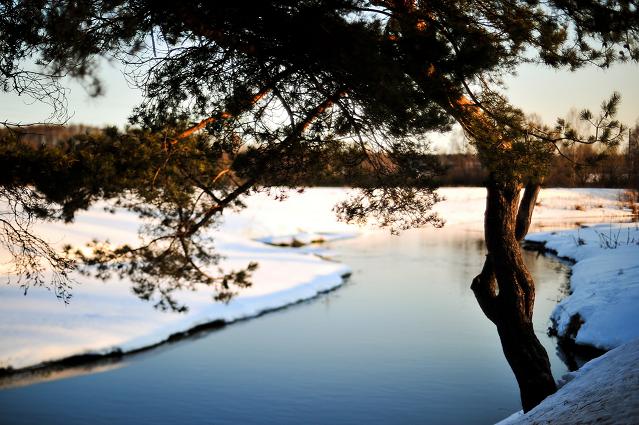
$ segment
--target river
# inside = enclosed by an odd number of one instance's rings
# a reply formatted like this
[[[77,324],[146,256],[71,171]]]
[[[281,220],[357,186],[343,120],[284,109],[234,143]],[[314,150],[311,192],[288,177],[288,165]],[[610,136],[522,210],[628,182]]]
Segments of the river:
[[[496,330],[480,310],[470,289],[470,281],[482,269],[484,250],[480,232],[452,226],[441,229],[411,230],[398,236],[377,232],[330,244],[335,259],[350,265],[354,273],[341,288],[306,302],[215,330],[202,332],[187,339],[108,363],[84,366],[81,374],[61,373],[31,378],[26,385],[0,390],[0,423],[5,424],[321,424],[491,424],[521,408],[516,382],[502,352]],[[548,351],[556,379],[568,370],[558,354],[556,340],[546,335],[550,313],[565,290],[568,267],[556,260],[525,251],[525,258],[537,283],[535,331]]]

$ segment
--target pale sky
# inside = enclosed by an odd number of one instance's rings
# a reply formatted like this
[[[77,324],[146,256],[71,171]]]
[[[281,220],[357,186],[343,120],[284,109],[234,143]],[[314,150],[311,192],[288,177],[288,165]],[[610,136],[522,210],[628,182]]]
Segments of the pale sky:
[[[514,105],[520,107],[527,113],[536,113],[548,124],[553,124],[557,117],[565,117],[572,108],[577,109],[590,108],[595,114],[599,107],[600,103],[615,91],[621,92],[622,100],[618,118],[627,125],[634,125],[639,118],[639,64],[618,64],[605,71],[595,67],[586,68],[575,72],[559,71],[534,65],[520,66],[518,75],[506,79],[508,89],[506,93]],[[108,125],[124,126],[131,111],[141,101],[141,94],[129,86],[120,70],[106,63],[101,68],[101,75],[105,84],[105,94],[97,98],[90,98],[81,86],[74,82],[69,82],[69,112],[72,116],[70,123],[101,126]],[[23,122],[35,122],[47,120],[50,111],[47,105],[35,103],[12,94],[0,93],[0,121]],[[442,135],[434,138],[438,150],[445,151],[449,149],[450,135]]]

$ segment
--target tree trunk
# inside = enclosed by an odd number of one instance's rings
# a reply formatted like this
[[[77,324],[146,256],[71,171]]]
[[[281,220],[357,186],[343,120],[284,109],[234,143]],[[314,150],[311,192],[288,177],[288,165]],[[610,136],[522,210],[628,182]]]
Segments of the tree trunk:
[[[484,313],[496,325],[504,353],[514,373],[519,385],[523,409],[529,411],[549,395],[557,390],[550,368],[550,364],[547,353],[535,335],[532,322],[535,293],[534,282],[523,261],[519,243],[528,230],[539,188],[539,184],[528,184],[520,204],[519,197],[522,185],[517,183],[501,183],[491,176],[487,184],[487,200],[485,216],[485,240],[488,253],[482,271],[473,281],[471,287]]]

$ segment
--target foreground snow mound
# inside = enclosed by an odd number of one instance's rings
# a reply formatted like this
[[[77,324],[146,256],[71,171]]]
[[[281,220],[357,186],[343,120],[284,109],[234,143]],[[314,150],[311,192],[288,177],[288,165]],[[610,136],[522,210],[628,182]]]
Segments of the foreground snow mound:
[[[498,423],[498,425],[535,424],[560,424],[564,425],[575,424],[639,424],[639,353],[639,340],[634,340],[615,349],[589,362],[576,372],[569,374],[569,381],[556,393],[546,399],[538,406],[526,414],[518,412]]]
[[[571,294],[558,304],[551,317],[560,336],[573,338],[577,344],[588,345],[603,349],[611,349],[639,337],[639,228],[636,224],[626,225],[601,225],[567,231],[533,234],[528,236],[526,240],[545,244],[545,248],[554,251],[557,255],[570,258],[576,262],[572,268],[570,283]]]

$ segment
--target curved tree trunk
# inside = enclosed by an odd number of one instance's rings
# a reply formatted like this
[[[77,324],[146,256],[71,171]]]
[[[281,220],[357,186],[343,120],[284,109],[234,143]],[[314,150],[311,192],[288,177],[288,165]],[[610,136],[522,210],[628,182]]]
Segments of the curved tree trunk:
[[[471,287],[484,313],[496,325],[505,355],[514,373],[520,388],[523,411],[528,411],[557,390],[551,371],[547,353],[535,335],[532,322],[535,293],[534,282],[523,260],[519,243],[527,233],[539,188],[539,184],[528,184],[520,204],[519,197],[522,185],[515,183],[502,183],[491,177],[487,184],[487,200],[485,216],[485,240],[488,252],[482,272],[474,279]]]

